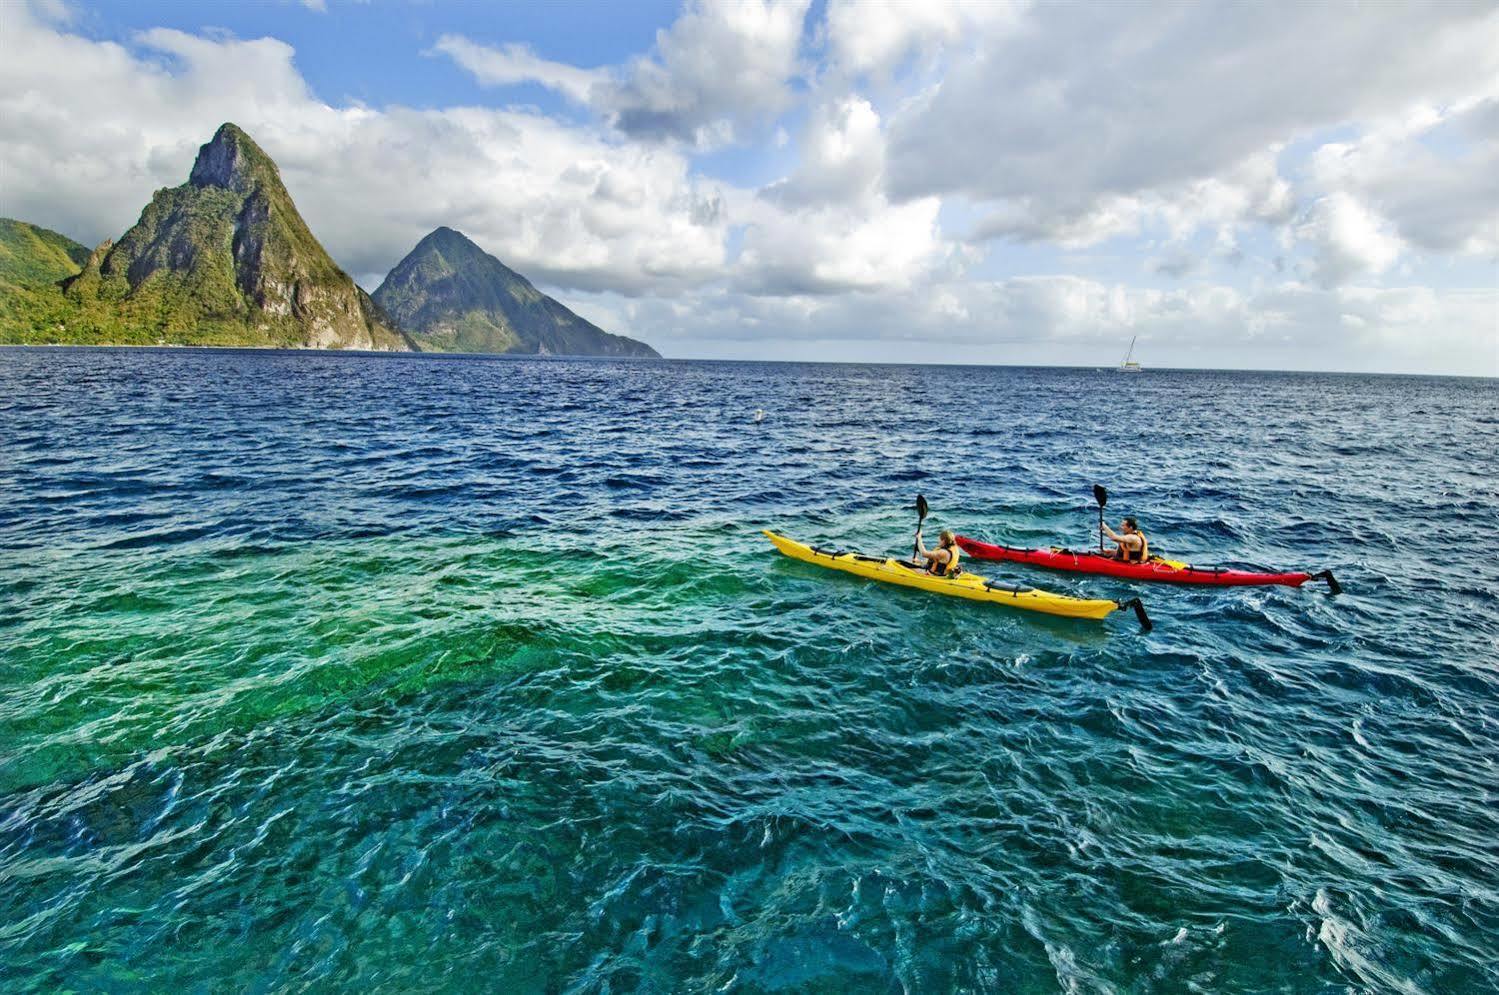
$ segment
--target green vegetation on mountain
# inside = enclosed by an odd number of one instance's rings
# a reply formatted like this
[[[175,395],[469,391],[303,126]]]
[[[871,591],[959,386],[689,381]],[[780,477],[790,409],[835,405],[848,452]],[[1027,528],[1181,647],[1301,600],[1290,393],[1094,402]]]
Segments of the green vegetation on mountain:
[[[63,236],[22,222],[0,220],[0,344],[152,344],[461,351],[466,352],[654,357],[656,352],[641,342],[606,332],[572,312],[453,229],[437,228],[391,271],[372,300],[328,256],[297,211],[273,161],[240,128],[226,122],[200,150],[186,184],[156,191],[136,222],[118,241],[104,243],[91,252]]]
[[[396,326],[416,340],[423,350],[468,352],[637,357],[659,356],[650,346],[626,337],[607,333],[538,290],[528,281],[454,229],[440,227],[428,235],[394,268],[372,296]]]
[[[56,232],[10,218],[0,218],[0,287],[15,287],[54,283],[79,272],[89,256],[88,248]]]
[[[54,323],[67,308],[57,286],[58,281],[78,273],[89,256],[87,248],[55,232],[28,223],[0,218],[0,343],[38,341],[28,334],[32,328],[44,328]]]
[[[0,287],[0,341],[33,343],[174,344],[405,350],[414,347],[409,339],[388,327],[372,301],[332,260],[310,232],[281,181],[276,164],[238,127],[226,123],[200,151],[187,184],[157,191],[135,225],[115,243],[106,242],[89,255],[80,272],[56,285],[34,284],[9,293]]]

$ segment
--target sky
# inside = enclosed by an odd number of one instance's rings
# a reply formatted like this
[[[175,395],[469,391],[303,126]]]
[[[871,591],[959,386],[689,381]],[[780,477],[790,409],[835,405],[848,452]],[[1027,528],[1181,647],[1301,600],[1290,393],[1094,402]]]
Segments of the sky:
[[[224,120],[241,125],[276,161],[301,213],[336,261],[368,290],[433,227],[450,225],[592,321],[677,357],[1114,366],[1136,336],[1135,358],[1147,366],[1328,370],[1499,375],[1499,6],[1489,2],[1303,4],[821,0],[468,3],[408,0],[217,3],[0,0],[0,212],[94,244],[125,232],[157,188],[184,183],[197,149]]]

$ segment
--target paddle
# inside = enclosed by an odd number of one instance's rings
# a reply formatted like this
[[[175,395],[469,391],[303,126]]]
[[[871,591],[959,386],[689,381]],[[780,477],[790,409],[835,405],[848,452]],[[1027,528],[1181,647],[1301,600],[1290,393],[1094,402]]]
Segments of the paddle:
[[[918,513],[918,524],[916,530],[918,536],[925,518],[929,510],[927,501],[922,494],[918,494],[916,498],[915,509]],[[913,554],[912,558],[913,562],[919,561],[919,552],[920,546],[919,539],[913,543]]]
[[[1104,540],[1103,525],[1104,509],[1107,503],[1108,495],[1106,488],[1096,483],[1093,487],[1093,492],[1098,506],[1099,524],[1099,550],[1102,555],[1104,551]]]
[[[1141,599],[1137,597],[1115,603],[1122,609],[1133,608],[1142,632],[1148,633],[1153,630],[1153,624],[1146,613]]]

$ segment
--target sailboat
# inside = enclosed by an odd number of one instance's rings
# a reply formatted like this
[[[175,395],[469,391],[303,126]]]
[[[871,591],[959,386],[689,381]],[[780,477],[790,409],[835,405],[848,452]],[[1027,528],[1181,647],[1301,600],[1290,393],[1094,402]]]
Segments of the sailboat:
[[[1133,349],[1138,336],[1133,337],[1128,351],[1124,359],[1119,368],[1120,372],[1131,373],[1138,373],[1142,371],[1140,363],[1132,360]]]

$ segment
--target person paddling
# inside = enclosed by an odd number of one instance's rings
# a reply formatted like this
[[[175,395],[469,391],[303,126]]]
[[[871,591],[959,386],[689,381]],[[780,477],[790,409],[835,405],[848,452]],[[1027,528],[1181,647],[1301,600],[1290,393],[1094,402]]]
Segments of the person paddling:
[[[1122,519],[1120,532],[1116,533],[1113,529],[1100,522],[1101,529],[1117,545],[1113,557],[1124,562],[1144,563],[1150,558],[1148,540],[1138,527],[1137,520],[1132,516],[1127,516]]]
[[[924,567],[926,572],[938,577],[953,577],[962,571],[959,565],[960,552],[955,536],[950,530],[943,530],[939,535],[939,546],[929,551],[923,546],[921,529],[916,531],[915,566],[922,567],[922,559],[926,561]]]

